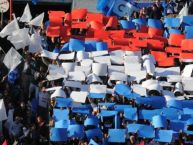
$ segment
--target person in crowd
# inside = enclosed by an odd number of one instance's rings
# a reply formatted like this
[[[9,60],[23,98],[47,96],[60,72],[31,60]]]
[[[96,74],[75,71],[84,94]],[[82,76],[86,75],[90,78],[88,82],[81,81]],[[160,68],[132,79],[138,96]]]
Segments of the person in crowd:
[[[151,7],[150,16],[150,18],[155,19],[161,19],[162,15],[162,6],[159,6],[159,8],[156,4],[152,4],[154,5]]]
[[[171,0],[164,0],[166,1],[162,4],[164,9],[164,16],[168,16],[169,15],[177,13],[175,11],[176,3],[175,3]]]
[[[144,18],[144,19],[148,18],[147,9],[145,7],[141,9],[139,13],[139,18]]]
[[[49,137],[49,133],[48,135],[49,129],[46,123],[46,122],[43,118],[42,116],[37,116],[37,120],[36,124],[37,130],[39,134],[40,140],[42,143],[42,145],[46,145],[48,141]]]
[[[161,18],[163,13],[164,9],[160,1],[161,0],[156,0],[155,4],[157,8],[157,10],[156,10],[158,14],[159,16],[160,14],[160,16],[159,20]]]
[[[18,141],[19,141],[19,139],[23,134],[23,124],[21,123],[21,119],[18,115],[17,117],[16,115],[15,120],[11,125],[9,129],[9,132],[10,138],[13,142]]]
[[[134,11],[131,16],[133,20],[134,19],[138,19],[139,17],[139,13],[136,11]]]

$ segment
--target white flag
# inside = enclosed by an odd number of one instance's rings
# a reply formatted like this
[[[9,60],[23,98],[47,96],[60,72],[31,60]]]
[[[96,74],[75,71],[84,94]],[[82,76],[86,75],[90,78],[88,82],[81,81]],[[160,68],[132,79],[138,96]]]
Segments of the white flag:
[[[85,81],[86,77],[84,73],[85,72],[79,71],[75,71],[73,72],[69,72],[68,76],[68,80],[79,81]]]
[[[4,58],[3,62],[7,68],[11,71],[15,69],[21,62],[22,56],[13,48],[11,48],[7,53]]]
[[[48,67],[49,73],[49,74],[53,75],[56,74],[60,73],[58,74],[64,75],[65,74],[64,70],[61,66],[57,65],[50,64]]]
[[[11,36],[7,36],[9,37],[7,39],[14,45],[17,50],[21,48],[25,48],[24,47],[29,45],[30,43],[30,37],[28,33],[28,30],[25,28],[21,29],[19,29],[13,32]]]
[[[43,24],[44,14],[44,12],[42,13],[33,19],[29,22],[29,25],[40,26]]]
[[[183,8],[182,8],[177,17],[181,19],[181,23],[183,18],[183,17],[188,15],[188,7],[187,2]]]
[[[191,65],[186,65],[183,70],[181,76],[184,77],[191,77],[193,70],[193,64],[189,64]]]
[[[43,49],[41,45],[41,37],[39,33],[40,32],[35,32],[35,33],[31,35],[30,40],[29,48],[29,52],[34,53],[41,52]]]
[[[51,96],[51,98],[57,97],[61,97],[66,98],[66,95],[63,89],[59,89],[55,90],[55,91]]]
[[[6,110],[5,107],[3,99],[0,99],[0,121],[6,120],[7,118]]]
[[[56,53],[45,50],[44,50],[42,51],[41,52],[41,57],[44,57],[54,60],[57,58],[58,54]]]
[[[16,18],[14,16],[14,20],[13,20],[3,28],[4,29],[0,32],[0,36],[4,38],[6,36],[12,34],[12,32],[19,29],[19,26]]]
[[[102,79],[101,81],[100,76],[99,78],[96,74],[92,73],[93,74],[89,74],[87,77],[87,80],[86,80],[88,84],[90,84],[94,82],[98,82],[102,83]]]
[[[92,64],[92,69],[93,73],[97,75],[98,76],[106,76],[107,74],[107,64],[95,63]]]
[[[22,22],[30,22],[30,21],[32,18],[31,12],[28,4],[27,4],[21,17],[19,21]]]
[[[71,99],[72,97],[73,102],[84,103],[85,103],[86,99],[88,95],[88,92],[84,91],[72,91],[70,95]]]
[[[91,84],[90,87],[90,93],[102,93],[106,94],[107,90],[107,86],[105,85]]]

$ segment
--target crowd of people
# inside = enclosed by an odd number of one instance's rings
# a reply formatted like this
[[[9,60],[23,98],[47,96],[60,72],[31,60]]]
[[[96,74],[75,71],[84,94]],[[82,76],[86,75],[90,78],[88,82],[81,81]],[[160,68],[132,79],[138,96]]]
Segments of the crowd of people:
[[[170,17],[176,16],[185,5],[187,2],[187,5],[191,7],[191,1],[181,0],[171,1],[173,0],[166,0],[163,2],[161,2],[158,0],[150,7],[144,7],[138,11],[134,11],[131,17],[133,18],[131,19],[142,18],[146,18],[161,19],[163,17],[172,16]],[[192,10],[190,7],[189,12],[191,14],[192,14]]]
[[[7,36],[1,39],[3,40],[0,51],[0,99],[3,100],[0,110],[5,107],[7,115],[6,119],[0,121],[0,144],[9,145],[39,145],[56,144],[91,145],[104,144],[150,145],[163,144],[167,143],[177,145],[193,144],[193,137],[191,132],[193,125],[193,112],[186,113],[182,109],[188,107],[191,111],[193,103],[186,96],[192,93],[184,90],[181,82],[175,81],[171,83],[167,81],[167,76],[161,76],[156,75],[156,61],[149,48],[134,52],[129,51],[127,52],[120,50],[108,52],[107,46],[103,46],[100,41],[99,51],[91,52],[86,52],[82,51],[72,52],[66,51],[66,44],[70,47],[70,43],[61,44],[61,38],[57,37],[53,38],[47,37],[46,31],[49,26],[49,21],[43,26],[31,26],[16,19],[20,29],[26,28],[30,37],[37,38],[40,43],[42,48],[36,48],[42,51],[31,51],[30,44],[21,49],[15,49],[15,45],[10,42]],[[143,18],[159,19],[172,14],[178,14],[174,8],[178,2],[178,12],[189,1],[175,1],[167,0],[161,5],[159,0],[149,8],[143,8],[138,12],[133,12],[132,19]],[[17,51],[19,56],[22,58],[20,63],[11,70],[5,63],[5,57],[9,51],[14,52],[13,49]],[[141,71],[141,75],[131,73],[125,73],[126,67],[135,67],[128,71],[134,70]],[[180,68],[176,73],[181,75],[187,63],[182,63],[176,66]],[[164,97],[169,92],[175,103],[167,104],[168,98]],[[152,120],[155,115],[159,116],[160,125],[156,126]],[[75,40],[72,45],[75,47],[81,47],[79,40]],[[70,32],[75,36],[83,29],[76,30]],[[146,126],[144,127],[136,127],[130,128],[134,124]],[[165,133],[172,138],[168,140],[163,134]],[[97,68],[93,67],[95,63],[100,64]],[[15,57],[13,56],[11,64],[14,64]],[[104,51],[100,51],[100,47],[105,47]],[[158,97],[153,101],[148,101],[154,97]],[[140,88],[138,93],[136,86]],[[167,130],[172,131],[169,135]],[[183,123],[184,127],[178,125]],[[159,82],[164,82],[162,86]],[[140,97],[144,95],[149,97]],[[166,122],[162,122],[165,118]],[[37,45],[39,42],[35,41]],[[87,47],[94,47],[90,45]],[[76,99],[79,95],[81,97]]]
[[[4,101],[7,113],[9,119],[3,121],[1,125],[1,142],[7,140],[9,145],[15,143],[13,142],[17,142],[20,144],[29,144],[38,145],[40,140],[44,140],[46,145],[49,138],[48,115],[48,106],[41,106],[38,101],[39,101],[39,96],[44,90],[46,84],[45,79],[46,81],[46,72],[47,66],[43,63],[41,59],[35,55],[27,52],[27,47],[20,52],[23,58],[22,63],[16,68],[10,72],[3,63],[2,59],[5,55],[2,49],[1,54],[1,65],[0,70],[1,80],[0,87],[1,97]]]

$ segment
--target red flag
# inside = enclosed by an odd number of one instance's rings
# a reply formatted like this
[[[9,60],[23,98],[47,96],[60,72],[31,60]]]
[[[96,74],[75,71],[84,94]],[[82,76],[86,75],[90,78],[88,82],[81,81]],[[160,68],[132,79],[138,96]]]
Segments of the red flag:
[[[2,145],[8,145],[8,144],[7,140],[5,140]]]
[[[142,141],[138,144],[141,145],[145,145],[145,143],[146,142]]]

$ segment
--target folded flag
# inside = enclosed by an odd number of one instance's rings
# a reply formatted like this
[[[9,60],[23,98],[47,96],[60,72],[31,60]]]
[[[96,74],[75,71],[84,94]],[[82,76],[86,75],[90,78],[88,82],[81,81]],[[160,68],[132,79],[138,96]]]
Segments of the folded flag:
[[[125,143],[126,129],[109,129],[108,132],[109,136],[108,141],[110,143]]]
[[[70,122],[70,120],[58,120],[60,121],[56,121],[54,125],[55,128],[66,128],[67,129]]]
[[[142,124],[129,124],[127,127],[129,133],[137,133],[138,135],[138,137],[145,138],[154,138],[155,136],[155,131],[153,127],[151,126],[146,125]]]
[[[99,122],[98,118],[94,116],[88,116],[84,122],[84,126],[98,126]]]
[[[84,126],[83,125],[79,125],[75,124],[76,125],[69,125],[67,130],[68,132],[68,137],[70,137],[83,138],[84,136]]]
[[[33,19],[29,22],[29,25],[38,26],[38,27],[42,26],[44,17],[44,12],[42,13]]]
[[[170,123],[170,129],[177,132],[182,131],[186,130],[185,129],[185,122],[183,121],[176,120],[172,120]]]
[[[147,97],[137,97],[136,99],[136,103],[139,104],[149,105],[153,107],[153,108],[157,108],[158,109],[166,106],[166,102],[164,97],[160,96],[151,96]]]
[[[50,141],[58,142],[62,141],[66,141],[67,139],[67,129],[65,128],[51,128],[50,133]]]
[[[157,132],[156,130],[156,135],[155,140],[159,142],[171,143],[173,139],[175,132],[171,130],[158,130]]]
[[[54,115],[53,116],[55,121],[65,120],[69,120],[69,111],[66,109],[62,110],[58,109],[54,109],[53,111]]]
[[[72,38],[71,38],[69,42],[69,50],[72,51],[84,51],[84,46],[85,48],[84,44],[84,41]]]
[[[130,96],[131,94],[131,88],[128,86],[124,84],[118,84],[115,86],[115,90],[116,94],[124,96]]]
[[[33,18],[32,17],[29,5],[27,4],[21,17],[19,21],[24,22],[31,22],[29,21]]]
[[[137,109],[138,108],[125,108],[124,111],[124,116],[126,120],[138,120]]]
[[[155,128],[159,128],[164,127],[164,129],[167,125],[167,121],[165,116],[157,115],[155,116],[153,116],[152,119],[152,123],[154,127]]]
[[[97,128],[93,129],[90,129],[86,131],[87,140],[88,139],[92,139],[96,137],[100,139],[102,139],[102,133],[101,129]]]

